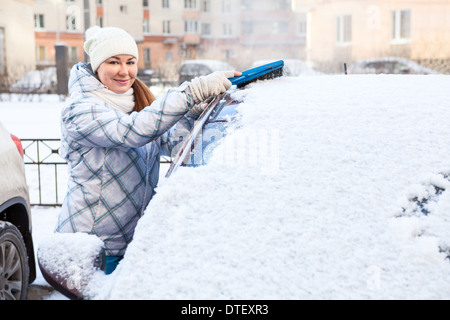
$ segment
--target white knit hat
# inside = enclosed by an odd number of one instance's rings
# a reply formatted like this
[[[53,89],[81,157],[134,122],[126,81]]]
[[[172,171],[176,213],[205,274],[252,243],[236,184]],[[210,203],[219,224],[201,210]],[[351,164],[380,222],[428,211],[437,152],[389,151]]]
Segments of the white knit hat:
[[[84,47],[85,52],[89,55],[93,71],[95,72],[104,61],[111,57],[122,54],[132,55],[137,59],[139,59],[138,47],[135,40],[129,33],[122,29],[114,27],[99,28],[97,25],[88,29],[85,34],[86,40]]]

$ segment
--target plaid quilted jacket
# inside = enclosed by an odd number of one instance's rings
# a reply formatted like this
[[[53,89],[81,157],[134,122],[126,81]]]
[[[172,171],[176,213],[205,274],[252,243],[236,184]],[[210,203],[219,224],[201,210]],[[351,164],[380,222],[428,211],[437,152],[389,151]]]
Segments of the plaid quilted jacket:
[[[74,66],[70,73],[69,86],[70,98],[62,110],[61,123],[62,132],[61,147],[62,154],[68,162],[69,174],[68,189],[56,227],[56,232],[85,232],[97,235],[104,242],[107,254],[111,256],[122,256],[128,244],[132,239],[136,225],[154,194],[159,176],[160,154],[168,155],[182,134],[193,124],[195,117],[188,112],[194,103],[191,95],[182,91],[170,90],[162,97],[139,113],[125,114],[112,109],[104,102],[85,93],[92,91],[104,86],[93,74],[89,64],[81,63]],[[170,130],[177,122],[177,126]]]

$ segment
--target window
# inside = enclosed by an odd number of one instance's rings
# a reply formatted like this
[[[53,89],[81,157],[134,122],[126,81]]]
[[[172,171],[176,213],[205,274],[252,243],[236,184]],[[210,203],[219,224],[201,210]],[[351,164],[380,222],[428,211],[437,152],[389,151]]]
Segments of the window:
[[[202,12],[211,12],[211,0],[202,0],[201,3],[201,8]]]
[[[253,0],[242,0],[242,4],[241,6],[244,11],[252,10],[253,8]]]
[[[307,26],[306,21],[300,21],[298,25],[298,34],[302,36],[306,36],[306,34]]]
[[[226,36],[231,36],[232,34],[232,24],[230,23],[224,23],[223,26],[223,35]]]
[[[147,69],[151,69],[151,49],[147,48],[145,48],[144,51],[144,60],[145,68]]]
[[[396,10],[392,12],[392,34],[391,34],[393,42],[400,42],[409,41],[411,32],[411,10]]]
[[[290,10],[291,8],[291,0],[280,0],[279,5],[279,9],[282,10]]]
[[[38,62],[42,62],[46,61],[46,47],[44,46],[37,46],[36,51],[36,59]]]
[[[203,23],[202,26],[202,30],[201,32],[203,36],[210,36],[211,34],[211,24],[209,23]]]
[[[128,10],[127,11],[127,6],[125,5],[121,5],[120,8],[120,12],[126,14],[127,14]]]
[[[267,1],[265,2],[269,2],[268,5],[270,10],[278,10],[279,8],[279,0],[270,0],[272,1]]]
[[[185,10],[186,9],[193,9],[193,10],[197,9],[197,7],[196,0],[185,0],[184,3]]]
[[[307,27],[306,14],[304,14],[300,16],[299,17],[297,28],[297,31],[298,35],[302,36],[306,36],[307,31]]]
[[[68,57],[69,61],[74,62],[78,62],[78,48],[76,47],[69,47],[68,50]]]
[[[45,27],[44,19],[44,15],[42,14],[35,14],[35,29],[44,29]]]
[[[226,60],[228,60],[235,57],[234,54],[233,50],[229,50],[229,49],[227,50],[223,50],[221,51],[223,59]]]
[[[165,34],[169,34],[171,33],[170,26],[170,21],[163,21],[163,33]]]
[[[231,11],[231,1],[229,0],[222,0],[222,12],[225,13],[230,13]]]
[[[185,20],[185,32],[188,33],[198,33],[198,21],[196,20]]]
[[[143,24],[143,30],[144,34],[146,34],[150,33],[150,20],[148,19],[144,19]]]
[[[251,21],[243,21],[242,24],[242,33],[246,35],[254,34],[253,33],[253,22]]]
[[[272,27],[272,33],[275,34],[284,34],[288,32],[289,30],[289,23],[285,21],[276,21],[278,22],[273,22]]]
[[[77,30],[77,24],[76,17],[72,15],[67,15],[66,18],[66,30],[71,31]]]
[[[168,61],[172,61],[173,59],[173,53],[169,51],[170,52],[166,52],[165,56],[165,60]]]
[[[6,58],[5,41],[4,28],[0,28],[0,75],[5,75],[6,73]]]
[[[336,20],[336,43],[341,45],[346,44],[351,44],[352,38],[352,19],[351,15],[341,15],[343,16],[338,16]]]
[[[103,17],[96,17],[96,25],[100,27],[103,27]]]
[[[71,31],[80,30],[81,8],[75,5],[71,5],[66,8],[66,29],[67,31]]]
[[[103,1],[101,0],[96,0],[96,6],[103,6]]]
[[[144,8],[148,8],[149,6],[149,0],[143,0],[143,6]]]
[[[169,7],[170,9],[170,5],[169,0],[162,0],[162,8],[168,9]]]

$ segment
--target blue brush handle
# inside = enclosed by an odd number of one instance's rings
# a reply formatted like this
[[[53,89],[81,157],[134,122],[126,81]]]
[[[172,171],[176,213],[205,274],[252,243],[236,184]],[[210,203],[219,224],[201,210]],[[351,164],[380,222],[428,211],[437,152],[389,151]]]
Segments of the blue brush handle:
[[[258,78],[276,70],[280,69],[284,67],[284,63],[283,59],[278,61],[267,64],[254,68],[244,71],[241,76],[234,77],[228,79],[231,81],[232,85],[238,85],[242,83],[248,82],[253,80],[257,80]]]

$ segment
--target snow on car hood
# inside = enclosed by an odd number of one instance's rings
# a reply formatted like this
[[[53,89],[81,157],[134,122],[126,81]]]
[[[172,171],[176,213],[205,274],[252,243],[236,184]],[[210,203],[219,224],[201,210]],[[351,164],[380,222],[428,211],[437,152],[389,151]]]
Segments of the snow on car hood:
[[[180,168],[168,181],[163,181],[137,227],[134,239],[116,271],[106,279],[93,298],[134,299],[422,299],[450,298],[450,262],[442,248],[450,245],[449,189],[441,195],[439,205],[427,216],[404,216],[402,207],[414,187],[431,180],[442,171],[450,172],[450,103],[448,97],[450,78],[446,76],[359,75],[347,76],[334,75],[276,79],[255,84],[241,93],[245,101],[238,107],[241,117],[240,126],[229,133],[216,150],[209,164],[198,168]]]

